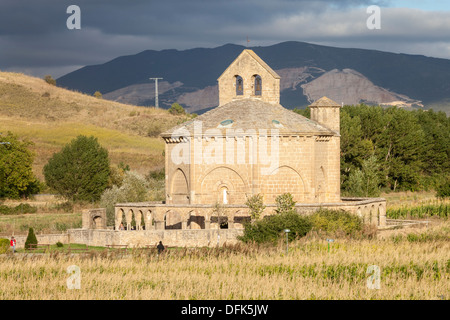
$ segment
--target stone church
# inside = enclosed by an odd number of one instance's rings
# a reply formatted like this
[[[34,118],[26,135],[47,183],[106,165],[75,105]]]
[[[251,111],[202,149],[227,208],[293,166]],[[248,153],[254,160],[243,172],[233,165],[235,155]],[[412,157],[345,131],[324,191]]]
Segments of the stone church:
[[[311,105],[311,120],[280,106],[280,76],[252,51],[247,49],[243,51],[218,79],[220,106],[190,121],[163,133],[166,146],[166,204],[244,204],[247,198],[262,193],[266,204],[275,203],[275,198],[282,193],[291,193],[297,203],[340,202],[340,162],[339,105],[324,97]]]
[[[130,221],[136,221],[136,229],[148,231],[176,229],[186,230],[197,229],[219,229],[218,215],[226,215],[228,229],[242,228],[241,219],[249,216],[245,202],[253,195],[262,194],[266,207],[264,215],[273,214],[276,197],[284,193],[292,193],[298,212],[310,212],[322,207],[346,209],[379,226],[385,224],[385,199],[340,198],[340,105],[324,96],[310,105],[311,119],[302,116],[280,105],[280,76],[265,63],[253,50],[245,49],[218,78],[219,96],[219,106],[189,121],[179,125],[161,134],[165,142],[165,185],[166,201],[162,203],[129,203],[117,204],[115,208],[116,219],[115,230],[122,222],[127,230],[131,230]],[[223,208],[219,214],[217,207]]]

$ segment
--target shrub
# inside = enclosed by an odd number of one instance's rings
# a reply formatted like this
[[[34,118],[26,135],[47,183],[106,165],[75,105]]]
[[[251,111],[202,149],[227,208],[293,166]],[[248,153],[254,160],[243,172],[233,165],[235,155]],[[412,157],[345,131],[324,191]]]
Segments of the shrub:
[[[169,109],[168,108],[169,113],[176,115],[186,114],[184,109],[181,105],[177,103],[173,103]]]
[[[10,247],[10,240],[8,239],[0,238],[0,254],[4,254],[7,253]]]
[[[244,226],[244,231],[243,235],[238,237],[238,239],[244,242],[269,243],[275,244],[280,238],[284,236],[284,229],[290,229],[290,233],[287,234],[290,241],[304,236],[310,231],[312,226],[309,220],[294,211],[289,212],[268,216],[261,220],[256,221],[252,223],[246,223]]]
[[[257,194],[247,199],[246,203],[245,203],[249,208],[250,209],[249,213],[253,221],[255,220],[259,220],[260,216],[264,210],[265,208],[264,204],[263,203],[263,195],[261,194]]]
[[[102,95],[101,92],[97,91],[92,95],[95,97],[99,99],[102,99]]]
[[[152,137],[158,137],[159,135],[163,130],[163,129],[160,123],[155,122],[151,122],[153,123],[150,123],[147,129],[147,136]]]
[[[73,212],[74,208],[73,203],[69,201],[67,201],[62,203],[58,203],[53,207],[58,211],[62,211],[68,213]]]
[[[11,207],[4,205],[0,205],[0,214],[6,215],[10,215],[28,213],[36,213],[37,211],[37,207],[29,205],[30,204],[24,203],[26,204],[19,204],[19,205],[15,207]]]
[[[56,86],[56,80],[54,79],[53,78],[51,75],[45,75],[44,79],[45,81],[46,82],[51,85]]]
[[[30,227],[29,230],[27,238],[25,242],[25,249],[29,249],[31,244],[37,245],[38,243],[36,236],[35,236],[33,228]]]
[[[22,203],[20,204],[14,208],[15,213],[19,214],[20,213],[36,213],[37,211],[37,207],[31,205],[27,203]]]
[[[276,197],[275,202],[276,200],[277,209],[274,210],[278,213],[285,213],[294,210],[296,202],[293,200],[293,196],[289,193],[285,193]]]
[[[338,235],[342,234],[347,235],[353,235],[360,231],[362,231],[363,227],[362,219],[355,215],[343,210],[338,210],[322,209],[317,211],[308,217],[308,220],[311,222],[313,230],[317,231],[321,231],[329,234]]]
[[[62,243],[58,241],[56,244],[56,245],[58,248],[62,248],[64,246],[63,243]]]

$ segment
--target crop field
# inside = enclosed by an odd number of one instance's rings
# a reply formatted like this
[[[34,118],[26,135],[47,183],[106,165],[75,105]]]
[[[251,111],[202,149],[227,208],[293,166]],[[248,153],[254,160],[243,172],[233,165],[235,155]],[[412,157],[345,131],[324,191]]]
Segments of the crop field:
[[[152,251],[130,250],[127,255],[110,254],[106,251],[94,250],[88,253],[70,255],[59,252],[40,255],[12,254],[0,256],[0,299],[229,299],[233,300],[250,299],[424,299],[450,299],[450,285],[450,226],[448,221],[425,231],[418,237],[388,237],[383,239],[365,240],[337,239],[328,247],[327,241],[311,235],[290,244],[288,253],[283,242],[274,247],[260,247],[252,245],[238,245],[219,248],[184,248],[170,249],[160,255]],[[77,272],[67,273],[74,268]]]

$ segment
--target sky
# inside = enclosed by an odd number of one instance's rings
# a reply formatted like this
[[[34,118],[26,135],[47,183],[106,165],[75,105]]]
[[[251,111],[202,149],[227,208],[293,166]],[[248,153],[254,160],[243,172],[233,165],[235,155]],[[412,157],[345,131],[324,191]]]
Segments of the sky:
[[[415,54],[450,59],[450,0],[281,0],[54,0],[0,0],[0,70],[23,73],[39,77],[49,74],[56,78],[87,65],[102,64],[119,56],[136,54],[145,50],[179,49],[184,50],[198,47],[213,48],[229,43],[244,45],[255,46],[265,46],[287,41],[300,41],[337,47],[372,49],[397,53]],[[66,12],[69,5],[77,5],[80,9],[79,20],[74,20],[74,11]],[[80,29],[68,29],[67,20],[71,23],[79,22]],[[380,11],[367,10],[371,6],[377,6]]]

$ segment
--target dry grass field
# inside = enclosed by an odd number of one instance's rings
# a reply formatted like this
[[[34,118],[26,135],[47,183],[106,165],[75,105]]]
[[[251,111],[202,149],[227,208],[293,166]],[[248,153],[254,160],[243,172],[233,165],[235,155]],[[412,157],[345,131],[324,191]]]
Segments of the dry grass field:
[[[289,243],[289,253],[285,252],[285,242],[280,242],[276,247],[260,247],[244,244],[222,248],[172,248],[160,256],[153,251],[129,251],[127,255],[116,255],[97,248],[87,253],[79,253],[72,255],[59,251],[44,254],[30,255],[21,250],[19,254],[0,255],[0,299],[178,299],[223,299],[230,300],[264,299],[268,300],[313,299],[445,299],[450,300],[450,220],[437,217],[421,228],[401,229],[379,232],[376,238],[359,240],[336,237],[329,250],[326,238],[311,234],[302,239]],[[12,225],[18,233],[23,233],[28,226],[32,226],[41,232],[57,232],[59,228],[82,222],[79,213],[59,213],[54,206],[57,199],[42,201],[37,213],[11,216],[0,216],[0,227],[9,237]],[[80,289],[68,289],[67,281],[71,275],[66,271],[72,264],[80,268]],[[380,272],[379,289],[367,287],[371,274],[366,271],[374,264]],[[403,199],[396,204],[403,205],[410,203],[410,195],[404,199],[399,195]],[[11,202],[7,204],[13,206],[19,202]],[[38,200],[31,204],[38,205]],[[77,212],[80,208],[73,208]]]
[[[332,244],[329,253],[326,241],[315,237],[308,237],[290,244],[286,255],[284,242],[277,247],[233,246],[221,248],[172,249],[158,256],[155,252],[132,252],[125,256],[110,254],[106,251],[96,251],[86,254],[69,255],[56,252],[51,254],[30,256],[22,255],[5,255],[0,257],[0,299],[206,299],[229,299],[233,300],[252,299],[282,300],[299,299],[450,299],[450,243],[447,239],[436,237],[421,241],[410,241],[406,239],[360,240],[338,239]],[[66,270],[73,265],[79,267],[80,289],[70,289],[74,275],[70,275]],[[380,275],[379,290],[370,280],[368,268],[373,265],[377,266]],[[450,226],[448,222],[427,231],[427,234],[449,234]]]
[[[33,169],[38,178],[43,179],[42,168],[53,154],[60,150],[62,146],[80,134],[97,137],[101,145],[108,149],[112,164],[123,162],[130,165],[133,170],[147,174],[149,170],[159,167],[165,162],[162,154],[164,147],[163,141],[158,137],[158,133],[186,120],[186,116],[175,116],[161,109],[133,106],[114,102],[53,86],[41,79],[16,73],[0,72],[0,132],[10,131],[16,134],[21,138],[26,138],[35,143],[33,150],[36,155]]]

